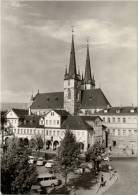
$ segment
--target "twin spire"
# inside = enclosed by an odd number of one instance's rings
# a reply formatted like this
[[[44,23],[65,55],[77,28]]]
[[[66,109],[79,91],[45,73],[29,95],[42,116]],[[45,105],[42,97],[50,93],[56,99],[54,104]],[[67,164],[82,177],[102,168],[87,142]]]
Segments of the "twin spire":
[[[72,38],[71,49],[70,56],[69,71],[69,77],[74,77],[72,78],[76,77],[77,73],[76,68],[76,60],[75,53],[74,40],[74,36],[72,32]]]
[[[74,38],[73,31],[72,32],[72,40],[71,47],[70,58],[69,67],[69,71],[67,71],[67,67],[66,66],[65,75],[65,79],[72,79],[79,78],[81,77],[80,74],[79,70],[77,75],[76,63],[75,50],[74,42]],[[89,45],[87,40],[87,50],[86,59],[85,74],[83,79],[83,75],[82,78],[83,84],[91,84],[94,88],[95,86],[94,74],[92,77],[91,70],[90,58],[89,51]]]

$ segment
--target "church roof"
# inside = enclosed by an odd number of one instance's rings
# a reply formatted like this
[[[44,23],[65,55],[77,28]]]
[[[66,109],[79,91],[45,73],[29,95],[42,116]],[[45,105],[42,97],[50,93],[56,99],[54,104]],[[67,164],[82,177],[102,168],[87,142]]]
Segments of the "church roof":
[[[92,82],[91,69],[90,60],[89,51],[89,47],[87,43],[87,55],[86,60],[85,73],[84,82],[87,83]]]
[[[77,76],[76,65],[75,51],[74,42],[74,38],[72,33],[72,40],[71,49],[70,56],[69,71],[69,75],[68,73],[69,78],[75,78]]]
[[[33,109],[60,109],[64,107],[64,93],[62,92],[54,92],[50,93],[41,93],[37,94],[35,98],[33,103],[32,104],[30,108]]]
[[[31,109],[51,109],[55,110],[55,109],[59,110],[64,108],[64,92],[56,92],[52,93],[41,93],[37,94],[34,101],[31,106]],[[107,99],[103,93],[101,89],[97,88],[99,89],[94,89],[86,90],[82,91],[81,96],[81,107],[79,107],[83,109],[94,108],[105,108],[109,105],[110,107],[110,104]]]
[[[82,109],[86,109],[90,108],[88,109],[95,108],[101,108],[105,107],[106,108],[108,106],[110,106],[110,104],[104,94],[100,88],[96,88],[98,89],[94,89],[86,90],[82,91],[82,97],[81,95],[82,100],[81,103],[81,107]]]

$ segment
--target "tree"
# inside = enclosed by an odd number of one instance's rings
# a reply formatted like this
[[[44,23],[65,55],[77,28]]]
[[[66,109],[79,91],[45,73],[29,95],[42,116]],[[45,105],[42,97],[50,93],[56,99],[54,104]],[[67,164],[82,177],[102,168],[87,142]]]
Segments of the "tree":
[[[36,140],[33,138],[31,138],[29,142],[29,146],[31,149],[35,149],[36,147]]]
[[[65,180],[65,185],[67,184],[67,180],[68,174],[74,170],[80,163],[79,157],[80,153],[80,150],[79,143],[76,142],[76,139],[72,132],[70,130],[66,130],[64,139],[61,142],[61,144],[59,148],[58,147],[58,152],[56,160],[57,161],[56,165],[56,169],[64,176]]]
[[[39,135],[37,135],[35,139],[36,141],[36,149],[40,151],[40,149],[42,149],[44,145],[44,143],[42,137]]]
[[[36,165],[30,165],[28,162],[29,158],[28,157],[28,148],[24,147],[21,140],[14,138],[10,143],[7,149],[7,152],[6,152],[2,154],[1,163],[1,189],[2,193],[7,194],[25,194],[29,192],[31,188],[32,185],[36,183],[37,176]]]
[[[5,125],[7,121],[6,118],[5,114],[6,116],[6,111],[1,111],[0,114],[0,125],[2,137],[2,143],[1,144],[3,148],[4,142],[4,137]]]
[[[94,169],[95,171],[99,171],[99,165],[102,159],[102,155],[105,151],[105,147],[103,143],[102,144],[98,141],[91,147],[90,147],[86,153],[86,156],[87,160],[92,162],[93,165],[94,163]]]
[[[29,142],[28,138],[24,138],[24,140],[23,141],[25,146],[28,147],[29,146]]]

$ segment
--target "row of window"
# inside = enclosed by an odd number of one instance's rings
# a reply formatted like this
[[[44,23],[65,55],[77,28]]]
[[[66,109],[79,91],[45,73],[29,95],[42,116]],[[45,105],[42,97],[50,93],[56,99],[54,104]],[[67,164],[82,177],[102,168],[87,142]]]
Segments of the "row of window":
[[[29,128],[31,129],[27,128],[27,129],[20,128],[16,129],[13,129],[13,133],[18,134],[25,134],[29,135],[30,133],[30,135],[37,134],[43,134],[44,136],[44,132],[45,130],[45,135],[50,136],[62,136],[60,137],[64,136],[64,131],[58,130],[49,130],[37,129],[33,129]],[[81,136],[84,137],[84,132],[82,132],[76,131],[78,132],[73,132],[77,137]]]
[[[26,134],[24,135],[28,134],[32,135],[33,134],[42,134],[42,130],[31,129],[27,128],[28,129],[13,129],[13,133],[18,134]]]
[[[19,121],[16,119],[10,119],[9,121],[12,125],[14,123],[15,124]]]
[[[120,122],[126,123],[126,118],[122,118],[118,117],[119,118],[111,117],[113,118],[109,117],[107,118],[103,117],[103,122],[112,123],[116,123],[114,122],[122,123]]]
[[[136,129],[134,130],[130,129],[132,130],[122,129],[113,129],[109,131],[111,132],[110,133],[113,135],[119,135],[117,136],[121,135],[126,136],[132,135],[136,135],[137,134],[137,130]]]
[[[60,121],[58,120],[46,120],[45,123],[47,125],[59,125]]]

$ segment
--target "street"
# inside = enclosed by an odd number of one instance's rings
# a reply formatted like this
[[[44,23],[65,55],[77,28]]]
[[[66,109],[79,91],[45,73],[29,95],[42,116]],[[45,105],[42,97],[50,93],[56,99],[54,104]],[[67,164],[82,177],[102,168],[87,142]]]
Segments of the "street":
[[[103,195],[136,195],[138,191],[137,188],[137,160],[135,159],[122,159],[118,160],[113,160],[111,163],[115,169],[118,173],[119,174],[119,178],[116,182],[116,183],[111,186]]]

